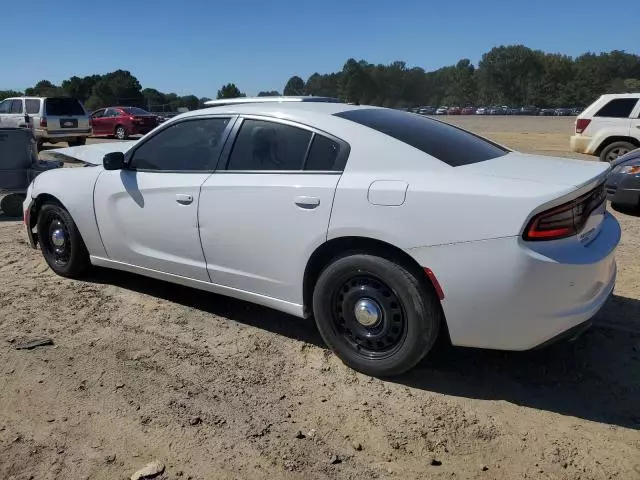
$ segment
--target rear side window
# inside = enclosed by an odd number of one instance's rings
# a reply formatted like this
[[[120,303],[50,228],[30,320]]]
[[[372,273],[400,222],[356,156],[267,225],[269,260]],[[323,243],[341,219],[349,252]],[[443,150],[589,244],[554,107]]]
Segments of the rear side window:
[[[628,118],[635,106],[638,100],[637,98],[620,98],[618,99],[614,99],[610,101],[598,111],[595,115],[597,117],[624,118]]]
[[[26,109],[26,113],[29,114],[38,114],[40,109],[40,100],[34,99],[27,99],[26,101],[25,99]]]
[[[56,116],[81,116],[86,114],[81,104],[76,99],[63,97],[54,97],[45,99],[45,111],[47,115]]]
[[[23,113],[23,101],[21,100],[12,100],[10,109],[10,113],[19,114]]]
[[[339,159],[340,146],[337,142],[319,134],[315,134],[313,140],[305,165],[304,169],[314,171],[341,171],[344,167]]]
[[[126,107],[121,110],[130,115],[150,115],[150,113],[140,108],[136,107]]]
[[[334,115],[363,125],[385,134],[414,147],[453,167],[477,163],[508,154],[507,150],[489,141],[464,130],[436,120],[405,112],[387,109],[372,109],[347,110]]]
[[[230,156],[227,170],[271,171],[278,170],[302,170],[312,133],[306,130],[283,124],[261,120],[245,119],[235,141]]]

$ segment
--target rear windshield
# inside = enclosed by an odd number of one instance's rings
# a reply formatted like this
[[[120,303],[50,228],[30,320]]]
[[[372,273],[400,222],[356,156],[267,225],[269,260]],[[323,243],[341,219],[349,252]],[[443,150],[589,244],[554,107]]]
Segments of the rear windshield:
[[[61,97],[47,98],[45,101],[45,110],[47,115],[55,116],[80,115],[85,115],[85,112],[81,104],[76,99]]]
[[[130,115],[151,115],[150,113],[140,108],[136,107],[126,107],[121,109]]]
[[[413,114],[389,109],[357,109],[341,112],[334,115],[371,128],[412,146],[432,156],[453,167],[466,165],[480,162],[506,155],[507,150],[487,140],[453,126],[436,120]]]

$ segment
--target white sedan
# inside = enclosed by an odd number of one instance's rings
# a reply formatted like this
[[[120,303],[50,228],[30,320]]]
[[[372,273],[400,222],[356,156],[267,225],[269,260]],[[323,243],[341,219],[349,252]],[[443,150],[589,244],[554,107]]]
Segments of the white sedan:
[[[614,252],[621,234],[617,221],[606,211],[604,183],[608,164],[521,154],[448,124],[403,111],[336,103],[276,102],[223,106],[190,112],[171,119],[137,141],[60,149],[59,153],[88,162],[88,168],[63,168],[41,174],[30,187],[25,205],[25,223],[31,244],[39,245],[49,266],[60,275],[76,278],[91,265],[120,269],[265,305],[299,317],[313,315],[324,341],[347,364],[357,370],[377,376],[395,375],[410,369],[430,350],[439,335],[447,335],[454,345],[524,351],[585,328],[613,290],[616,274]]]

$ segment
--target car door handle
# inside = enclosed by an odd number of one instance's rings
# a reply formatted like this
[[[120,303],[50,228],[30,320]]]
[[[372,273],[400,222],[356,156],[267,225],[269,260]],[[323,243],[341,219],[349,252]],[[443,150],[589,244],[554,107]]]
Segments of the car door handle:
[[[180,204],[184,205],[188,205],[192,203],[193,201],[193,197],[192,195],[184,194],[176,194],[176,201]]]
[[[320,204],[320,200],[318,197],[306,196],[299,196],[295,198],[295,204],[301,208],[306,209],[313,209],[317,208]]]

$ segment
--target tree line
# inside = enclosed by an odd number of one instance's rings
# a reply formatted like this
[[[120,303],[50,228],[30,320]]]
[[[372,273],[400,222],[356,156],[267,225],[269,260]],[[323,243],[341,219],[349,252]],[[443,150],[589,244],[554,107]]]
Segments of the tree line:
[[[603,93],[640,92],[640,56],[620,51],[596,54],[586,53],[575,58],[565,55],[533,50],[523,45],[498,46],[483,55],[477,67],[468,59],[463,59],[452,65],[428,72],[419,67],[408,67],[405,62],[397,61],[386,65],[369,63],[364,60],[357,61],[352,58],[346,61],[341,71],[326,74],[314,73],[305,81],[299,76],[290,77],[284,88],[284,95],[308,95],[337,97],[345,101],[389,107],[437,106],[493,105],[556,107],[586,106]]]
[[[483,55],[477,67],[468,59],[463,59],[452,65],[428,72],[419,67],[408,67],[404,61],[396,61],[389,64],[372,64],[364,60],[348,59],[340,71],[322,74],[314,72],[306,81],[297,75],[290,78],[284,86],[283,95],[310,95],[336,97],[348,102],[394,107],[411,107],[425,105],[496,105],[552,107],[586,106],[603,93],[640,92],[640,55],[615,50],[607,53],[586,53],[574,58],[563,54],[547,53],[521,45],[498,46]],[[182,106],[192,110],[202,107],[209,98],[192,95],[180,96],[174,93],[164,93],[152,88],[143,88],[137,78],[128,71],[119,70],[105,74],[80,77],[74,76],[57,85],[45,79],[24,91],[0,91],[0,99],[18,95],[46,96],[67,95],[82,101],[88,110],[113,105],[137,106],[155,111],[175,111]],[[246,96],[234,83],[228,83],[217,91],[217,99]],[[257,96],[279,96],[279,91],[260,91]]]

